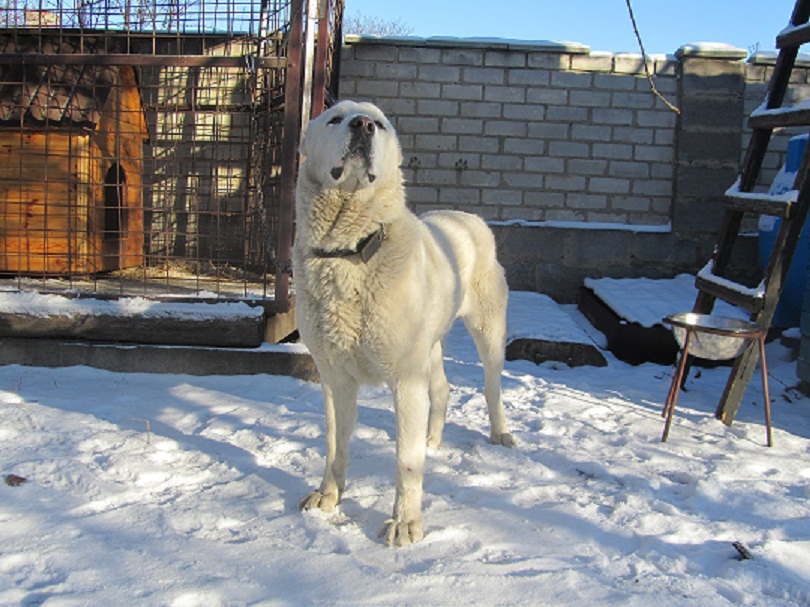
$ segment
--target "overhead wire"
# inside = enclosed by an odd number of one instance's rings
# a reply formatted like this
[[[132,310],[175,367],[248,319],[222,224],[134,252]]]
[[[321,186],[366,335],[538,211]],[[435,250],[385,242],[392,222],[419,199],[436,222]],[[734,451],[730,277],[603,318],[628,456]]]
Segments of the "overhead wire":
[[[626,0],[626,3],[633,29],[641,51],[642,59],[646,76],[652,91],[667,107],[680,116],[681,110],[662,95],[655,85],[653,76],[649,68],[648,56],[644,47],[643,43],[636,21],[631,3],[631,0]]]

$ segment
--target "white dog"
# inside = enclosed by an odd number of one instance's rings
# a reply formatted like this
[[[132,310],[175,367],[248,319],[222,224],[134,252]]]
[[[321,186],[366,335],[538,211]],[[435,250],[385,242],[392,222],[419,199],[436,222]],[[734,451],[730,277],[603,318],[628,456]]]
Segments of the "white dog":
[[[456,318],[461,317],[473,337],[484,365],[485,387],[493,443],[510,447],[516,443],[506,427],[499,380],[503,368],[507,290],[503,269],[497,261],[493,235],[481,218],[461,212],[432,212],[419,219],[405,207],[400,147],[395,131],[382,112],[372,104],[343,101],[310,122],[301,147],[302,160],[296,194],[297,235],[293,253],[297,317],[302,338],[313,355],[321,377],[326,419],[326,469],[320,487],[303,500],[300,508],[332,511],[340,500],[346,480],[349,441],[356,419],[358,385],[385,382],[393,393],[396,417],[396,496],[392,516],[381,533],[389,545],[402,546],[422,539],[421,509],[423,469],[427,446],[439,448],[450,390],[443,368],[442,340]]]

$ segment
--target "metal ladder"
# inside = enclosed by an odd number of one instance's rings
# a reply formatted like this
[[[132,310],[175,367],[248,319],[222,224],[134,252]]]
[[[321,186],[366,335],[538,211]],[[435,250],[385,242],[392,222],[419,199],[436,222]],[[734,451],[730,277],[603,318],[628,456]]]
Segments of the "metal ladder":
[[[725,212],[712,259],[696,278],[698,294],[693,311],[705,314],[710,313],[717,298],[750,312],[752,321],[766,328],[770,326],[810,205],[810,179],[805,178],[810,168],[810,146],[805,150],[792,192],[778,196],[753,193],[774,129],[791,126],[810,126],[810,106],[782,107],[800,45],[810,42],[810,0],[797,0],[788,26],[775,39],[779,51],[765,102],[748,117],[752,133],[738,180],[726,193]],[[724,278],[745,212],[780,217],[781,223],[761,283],[753,290]],[[744,392],[754,372],[759,355],[756,343],[752,342],[745,352],[735,360],[715,416],[728,425],[732,424]]]

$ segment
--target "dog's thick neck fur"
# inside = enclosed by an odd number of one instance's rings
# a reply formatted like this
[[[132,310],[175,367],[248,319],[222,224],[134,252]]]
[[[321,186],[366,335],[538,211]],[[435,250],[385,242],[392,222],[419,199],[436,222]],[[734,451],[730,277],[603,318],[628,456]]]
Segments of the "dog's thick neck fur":
[[[299,201],[310,200],[308,208],[297,207],[297,211],[300,217],[306,217],[306,221],[299,221],[299,242],[312,249],[322,251],[355,250],[362,241],[370,235],[378,231],[382,225],[388,225],[396,221],[402,213],[409,213],[403,204],[394,205],[382,201],[402,200],[402,178],[400,173],[385,180],[379,179],[371,186],[354,190],[345,190],[333,187],[320,189],[318,185],[313,183],[298,185],[309,189],[313,196],[298,196]],[[399,195],[393,196],[389,194],[394,190]]]

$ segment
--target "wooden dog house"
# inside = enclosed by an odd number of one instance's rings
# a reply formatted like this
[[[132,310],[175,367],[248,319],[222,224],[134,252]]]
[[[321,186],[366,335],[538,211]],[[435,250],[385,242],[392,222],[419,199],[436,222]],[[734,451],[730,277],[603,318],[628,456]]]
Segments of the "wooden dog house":
[[[0,272],[24,274],[86,274],[138,266],[143,262],[144,228],[142,168],[144,143],[149,137],[135,71],[132,66],[106,64],[102,55],[109,51],[86,36],[72,41],[69,35],[43,39],[17,31],[13,34],[0,34],[0,53],[7,57],[0,65]],[[75,55],[74,64],[66,55]]]

